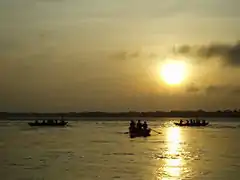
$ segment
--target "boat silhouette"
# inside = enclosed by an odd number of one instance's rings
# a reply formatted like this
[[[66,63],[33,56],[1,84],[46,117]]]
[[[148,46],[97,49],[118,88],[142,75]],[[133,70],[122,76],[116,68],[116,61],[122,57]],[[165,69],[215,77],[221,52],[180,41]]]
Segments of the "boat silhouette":
[[[209,122],[201,123],[179,123],[175,122],[174,124],[178,126],[184,126],[195,127],[206,126],[210,123]]]
[[[56,119],[55,123],[53,120],[47,120],[47,122],[44,121],[40,122],[36,121],[34,122],[30,122],[28,123],[30,127],[31,126],[49,126],[54,127],[65,126],[69,123],[68,122],[62,121],[58,122]]]
[[[151,129],[145,129],[137,130],[139,129],[131,130],[129,128],[129,136],[130,138],[141,137],[146,137],[151,136],[150,132],[151,134]]]

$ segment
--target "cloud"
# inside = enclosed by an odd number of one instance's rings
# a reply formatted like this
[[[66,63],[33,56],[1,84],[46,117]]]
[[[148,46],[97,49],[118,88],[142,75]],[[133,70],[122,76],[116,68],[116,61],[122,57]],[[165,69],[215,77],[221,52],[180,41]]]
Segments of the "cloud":
[[[118,60],[122,60],[135,59],[140,57],[141,56],[140,52],[136,51],[137,52],[133,52],[121,51],[123,52],[118,52],[112,55],[113,58]]]
[[[209,95],[218,95],[216,96],[223,95],[234,95],[240,94],[240,86],[226,85],[228,84],[216,85],[217,84],[208,85],[204,87],[202,87],[196,84],[191,84],[186,87],[186,92],[189,93],[197,93],[201,92],[206,94]]]
[[[227,86],[225,86],[221,85],[223,86],[219,85],[211,85],[207,87],[206,86],[205,92],[208,94],[214,94],[222,92],[221,93],[228,91],[229,87]]]
[[[192,93],[196,93],[200,91],[201,89],[197,86],[194,84],[192,84],[188,86],[187,85],[186,92]]]
[[[215,43],[206,45],[202,45],[198,46],[197,45],[193,46],[189,45],[184,45],[179,47],[175,49],[174,50],[175,53],[178,54],[186,56],[192,56],[200,58],[206,60],[214,58],[219,58],[225,63],[232,66],[240,66],[240,41],[237,42],[232,44],[225,44]]]
[[[51,2],[49,3],[56,2],[63,2],[65,0],[38,0],[36,1],[43,2]]]
[[[153,52],[145,52],[138,50],[136,51],[121,51],[114,53],[110,56],[111,59],[118,60],[125,60],[138,59],[143,58],[148,60],[149,59],[153,59],[159,56],[159,55]]]
[[[223,94],[227,95],[231,95],[238,94],[240,93],[240,86],[224,85],[211,85],[205,88],[205,92],[208,94],[215,95],[213,94],[220,95],[218,94],[225,95]]]
[[[233,89],[232,92],[232,93],[236,94],[240,94],[240,87],[237,87]]]

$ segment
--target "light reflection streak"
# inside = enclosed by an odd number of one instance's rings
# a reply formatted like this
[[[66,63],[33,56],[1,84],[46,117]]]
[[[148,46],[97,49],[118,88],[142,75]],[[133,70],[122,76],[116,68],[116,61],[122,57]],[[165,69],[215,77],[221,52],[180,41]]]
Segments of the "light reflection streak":
[[[180,128],[176,127],[170,127],[167,131],[167,139],[168,145],[167,143],[168,149],[165,156],[167,156],[165,160],[164,173],[165,175],[166,173],[167,177],[163,178],[163,180],[176,179],[180,178],[181,174],[181,165],[182,161],[180,157],[179,156],[179,152],[181,148],[181,143],[180,145],[181,139]]]

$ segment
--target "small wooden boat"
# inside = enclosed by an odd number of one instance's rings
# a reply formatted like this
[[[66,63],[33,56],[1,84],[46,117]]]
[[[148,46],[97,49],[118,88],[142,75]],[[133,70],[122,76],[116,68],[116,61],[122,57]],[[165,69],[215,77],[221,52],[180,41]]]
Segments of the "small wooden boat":
[[[210,122],[202,123],[191,123],[193,124],[189,123],[184,123],[180,124],[182,123],[175,123],[177,122],[173,123],[178,126],[182,126],[195,127],[207,126],[209,123]]]
[[[31,126],[47,126],[54,127],[65,126],[69,123],[67,122],[63,121],[65,122],[56,122],[58,123],[54,122],[40,122],[42,123],[37,122],[33,122],[27,123]]]
[[[146,137],[151,136],[150,132],[151,134],[151,129],[143,130],[143,129],[139,131],[139,130],[130,131],[129,129],[129,134],[130,138],[141,137]]]

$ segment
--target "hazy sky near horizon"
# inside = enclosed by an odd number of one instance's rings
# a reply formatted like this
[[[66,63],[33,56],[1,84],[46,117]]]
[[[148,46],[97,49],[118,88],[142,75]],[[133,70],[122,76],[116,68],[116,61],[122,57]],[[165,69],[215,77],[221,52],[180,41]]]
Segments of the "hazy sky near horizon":
[[[0,111],[97,111],[156,110],[183,109],[203,109],[210,110],[240,107],[240,21],[239,0],[149,0],[12,0],[1,0],[0,5],[0,105]],[[164,84],[159,75],[160,65],[168,58],[175,59],[184,59],[188,66],[188,76],[182,85],[172,87]]]

